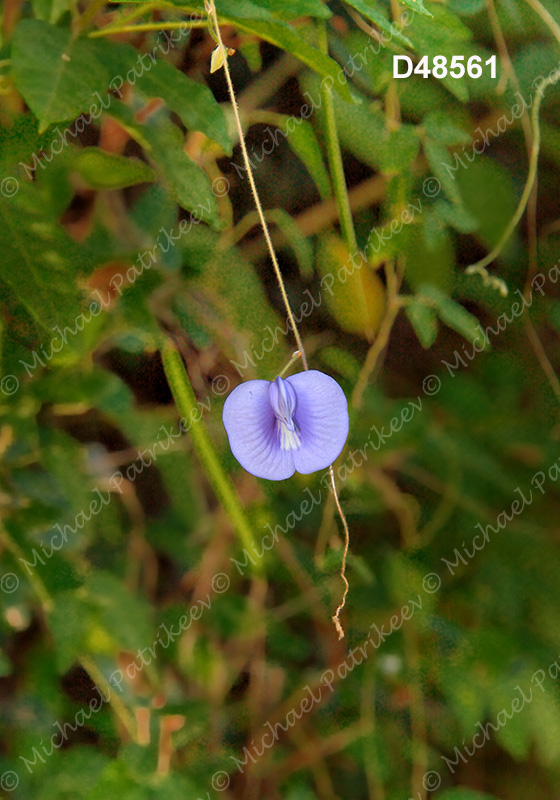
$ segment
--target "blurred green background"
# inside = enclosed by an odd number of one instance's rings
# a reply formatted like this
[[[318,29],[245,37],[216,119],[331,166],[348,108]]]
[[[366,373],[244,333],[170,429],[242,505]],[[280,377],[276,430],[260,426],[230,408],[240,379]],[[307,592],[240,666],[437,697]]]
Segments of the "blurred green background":
[[[203,3],[5,0],[2,10],[0,61],[0,591],[1,797],[49,800],[265,799],[474,800],[560,799],[560,381],[560,236],[560,97],[555,73],[560,57],[560,3],[555,0],[353,0],[215,0],[251,162],[310,367],[328,373],[342,385],[350,405],[350,436],[333,470],[350,531],[349,592],[341,617],[346,636],[339,642],[331,618],[344,591],[340,573],[344,539],[326,472],[273,483],[256,479],[236,464],[220,419],[225,397],[242,379],[275,379],[296,348],[255,210],[222,67],[210,72],[214,42]],[[418,70],[406,78],[393,78],[393,55],[408,55]],[[439,55],[463,77],[423,75]],[[484,269],[467,270],[495,248],[495,257]]]

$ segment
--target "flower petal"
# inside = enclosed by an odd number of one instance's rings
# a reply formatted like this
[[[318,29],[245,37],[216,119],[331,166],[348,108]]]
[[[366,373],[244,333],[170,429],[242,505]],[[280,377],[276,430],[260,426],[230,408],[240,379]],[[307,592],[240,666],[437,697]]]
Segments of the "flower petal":
[[[286,379],[295,389],[297,396],[296,418],[300,429],[301,446],[291,452],[297,472],[307,474],[327,468],[340,454],[347,439],[349,427],[348,405],[343,390],[333,378],[319,371],[310,370],[290,376]]]
[[[246,470],[257,477],[273,480],[283,480],[292,476],[295,470],[292,451],[281,450],[276,418],[272,409],[269,398],[270,382],[263,380],[252,380],[243,383],[236,387],[226,400],[223,411],[223,421],[233,455]]]

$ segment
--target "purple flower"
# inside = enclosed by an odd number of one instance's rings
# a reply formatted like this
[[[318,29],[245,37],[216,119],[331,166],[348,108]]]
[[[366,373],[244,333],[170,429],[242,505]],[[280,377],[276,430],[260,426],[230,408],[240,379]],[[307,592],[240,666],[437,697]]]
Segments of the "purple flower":
[[[345,395],[335,380],[320,371],[308,370],[283,379],[279,377],[272,383],[265,380],[253,380],[240,384],[228,397],[223,408],[223,420],[233,455],[246,470],[257,477],[273,480],[287,479],[296,471],[307,474],[326,468],[339,456],[346,441],[349,427],[348,407]]]

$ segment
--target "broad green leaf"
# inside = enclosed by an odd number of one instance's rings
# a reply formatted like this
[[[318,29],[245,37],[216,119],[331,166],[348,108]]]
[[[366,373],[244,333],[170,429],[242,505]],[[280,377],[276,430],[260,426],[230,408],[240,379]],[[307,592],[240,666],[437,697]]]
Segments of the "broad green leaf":
[[[52,123],[72,119],[96,102],[96,92],[104,91],[112,78],[110,68],[104,61],[107,43],[76,36],[70,29],[55,27],[44,21],[27,19],[21,21],[16,28],[12,45],[12,58],[14,81],[29,106],[39,120],[39,132],[44,131]]]
[[[252,0],[253,4],[264,8],[272,13],[276,17],[283,20],[291,20],[306,16],[324,19],[330,18],[333,15],[328,6],[319,0]]]
[[[312,46],[288,24],[279,22],[257,22],[241,19],[232,19],[226,18],[222,20],[234,25],[245,32],[255,35],[290,53],[312,69],[324,79],[330,79],[329,84],[339,95],[348,101],[352,100],[347,81],[342,70],[335,61]],[[344,80],[339,80],[339,76],[344,76]]]
[[[39,325],[52,333],[52,326],[69,324],[80,311],[81,294],[77,282],[77,264],[84,264],[84,249],[78,247],[61,226],[52,218],[35,186],[21,185],[18,194],[10,199],[0,198],[0,245],[3,255],[0,267],[0,280],[7,284]]]
[[[170,121],[163,109],[149,116],[145,124],[139,124],[130,109],[122,104],[114,104],[108,113],[116,118],[138,143],[145,148],[146,154],[156,169],[170,193],[181,207],[195,214],[198,220],[219,228],[221,223],[218,213],[217,205],[210,181],[204,172],[184,151],[183,135],[178,127]]]
[[[407,171],[418,154],[420,142],[417,126],[403,124],[396,130],[388,130],[384,116],[380,109],[365,101],[361,103],[348,103],[335,95],[334,103],[337,126],[341,143],[345,149],[352,153],[362,162],[384,172],[398,173]],[[318,81],[312,76],[308,75],[303,83],[317,106],[320,96]],[[318,114],[323,118],[323,112],[319,107]]]
[[[407,283],[417,292],[423,284],[430,284],[437,287],[443,291],[449,291],[452,285],[455,256],[453,243],[450,233],[439,220],[431,215],[429,209],[425,209],[420,224],[410,226],[409,234],[404,245],[404,250],[406,257],[406,268],[405,275]]]
[[[406,6],[411,9],[416,13],[430,17],[434,16],[426,9],[424,4],[424,0],[398,0]]]
[[[481,12],[486,7],[486,0],[448,0],[448,8],[452,11],[462,16],[473,16]]]
[[[495,795],[492,795],[474,790],[469,788],[455,787],[455,788],[444,790],[439,796],[439,800],[498,800]]]
[[[435,140],[425,136],[423,145],[429,166],[433,174],[440,182],[447,197],[454,203],[458,205],[462,205],[462,199],[459,188],[454,175],[451,175],[449,169],[445,166],[452,160],[446,147]]]
[[[391,38],[407,47],[412,47],[413,45],[409,39],[399,31],[398,26],[387,18],[385,10],[376,0],[345,0],[346,3],[351,6],[365,17],[389,34]]]
[[[309,278],[313,276],[313,249],[310,242],[300,229],[292,217],[282,209],[275,209],[266,213],[267,217],[273,221],[283,233],[287,242],[292,249],[300,267],[302,277]]]
[[[322,348],[320,355],[322,361],[331,369],[336,371],[352,384],[355,384],[358,379],[361,369],[361,365],[354,355],[341,347],[335,346]]]
[[[464,204],[470,215],[478,221],[477,236],[489,250],[496,245],[516,210],[517,204],[516,193],[510,173],[500,164],[484,155],[474,157],[471,163],[464,153],[456,153],[453,157],[449,157],[449,170],[459,185]],[[507,261],[519,252],[518,235],[514,234],[500,255],[500,260]]]
[[[472,138],[470,134],[454,123],[453,118],[447,112],[441,111],[433,111],[426,116],[422,122],[428,136],[432,139],[444,145],[455,145],[469,143]]]
[[[128,158],[93,147],[81,149],[78,153],[75,162],[75,167],[86,182],[93,188],[103,190],[118,189],[153,181],[155,176],[154,171],[145,163],[137,159]]]
[[[289,117],[283,129],[288,133],[287,140],[292,150],[302,161],[316,184],[322,199],[327,199],[331,194],[331,188],[329,176],[323,160],[322,153],[314,129],[310,123],[300,118],[296,120],[296,125],[290,123]]]
[[[219,16],[226,15],[232,18],[239,19],[274,21],[274,16],[267,2],[255,2],[252,0],[217,0],[216,5],[216,9]]]
[[[416,298],[414,298],[411,303],[405,306],[405,312],[423,348],[428,349],[432,346],[437,336],[438,330],[437,317],[435,311],[431,308],[427,306]]]
[[[71,0],[33,0],[33,8],[35,16],[39,19],[44,20],[55,25],[59,20],[63,14],[69,12],[71,5]]]
[[[209,179],[200,167],[184,152],[183,137],[180,130],[164,116],[159,114],[151,116],[143,130],[151,146],[149,157],[161,173],[162,177],[179,204],[186,210],[200,214],[203,222],[217,227],[221,225],[215,196]]]
[[[151,631],[150,616],[150,608],[145,599],[130,592],[118,576],[98,570],[90,575],[84,588],[95,611],[95,618],[103,630],[114,641],[116,649],[135,651],[155,639]]]
[[[330,87],[347,100],[351,101],[351,94],[345,79],[339,80],[339,76],[345,77],[343,71],[335,61],[311,45],[289,24],[277,19],[264,7],[245,0],[220,0],[216,4],[219,23],[231,25],[247,33],[252,34],[290,53],[324,78],[330,78]],[[204,11],[203,3],[190,3],[179,0],[172,0],[174,6],[199,13]],[[276,0],[274,6],[279,7],[280,0]]]
[[[273,310],[268,302],[262,285],[253,266],[242,258],[238,249],[216,249],[217,237],[208,229],[197,226],[184,238],[183,257],[186,267],[191,269],[188,285],[194,289],[180,296],[184,315],[192,320],[192,328],[197,327],[207,332],[213,341],[220,344],[231,360],[231,364],[246,379],[254,376],[265,378],[282,368],[289,347],[293,347],[293,341],[286,321]],[[300,302],[293,303],[294,316],[299,320],[303,303],[310,305],[308,295],[303,295]]]
[[[478,220],[467,210],[463,204],[452,204],[441,198],[434,205],[434,209],[438,217],[447,225],[462,233],[471,233],[477,230],[479,226]]]
[[[228,131],[225,114],[208,87],[187,77],[181,71],[165,61],[157,61],[149,70],[145,71],[136,84],[141,91],[150,96],[162,98],[170,110],[176,112],[187,129],[199,131],[220,144],[226,154],[231,155],[232,143]]]
[[[433,57],[437,55],[446,56],[448,66],[453,55],[465,55],[467,60],[468,56],[473,54],[469,49],[468,43],[472,37],[472,33],[461,21],[457,16],[441,6],[433,4],[433,18],[429,20],[426,16],[416,15],[408,30],[418,54],[428,56],[431,67]],[[442,79],[438,79],[430,75],[429,82],[440,83],[450,92],[462,102],[467,102],[469,98],[468,81],[466,77],[458,79],[454,78],[449,75]],[[426,83],[425,79],[419,77],[414,83]],[[405,83],[411,82],[412,78],[400,82]]]
[[[473,341],[481,336],[479,328],[479,320],[458,303],[448,297],[435,286],[426,285],[421,287],[418,293],[419,299],[424,299],[437,313],[442,322],[454,330],[469,341]],[[486,346],[485,341],[483,337],[484,346]]]
[[[225,16],[236,20],[241,19],[263,21],[289,20],[307,16],[328,19],[332,14],[327,5],[318,0],[217,0],[215,4],[219,18]],[[173,0],[174,4],[189,8],[202,14],[204,10],[204,2],[193,3],[183,2],[179,0]]]

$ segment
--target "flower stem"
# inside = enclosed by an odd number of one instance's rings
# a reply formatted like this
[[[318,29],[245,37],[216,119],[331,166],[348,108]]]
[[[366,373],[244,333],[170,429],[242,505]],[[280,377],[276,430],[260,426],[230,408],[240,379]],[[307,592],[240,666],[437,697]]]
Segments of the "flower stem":
[[[162,359],[166,376],[178,409],[183,416],[191,421],[190,431],[196,452],[212,484],[215,493],[227,514],[243,546],[251,552],[255,550],[252,530],[232,483],[223,470],[205,425],[199,417],[199,407],[186,370],[180,354],[168,339],[162,347]]]
[[[341,506],[336,487],[333,466],[330,464],[329,471],[335,502],[343,526],[345,537],[345,541],[340,576],[345,584],[345,588],[339,605],[335,613],[332,618],[340,639],[344,638],[344,630],[339,620],[340,613],[344,607],[349,589],[349,584],[346,575],[346,561],[349,549],[349,530],[347,522]]]
[[[214,0],[206,0],[207,13],[213,25],[212,33],[219,46],[224,54],[223,61],[223,66],[239,138],[242,154],[255,204],[280,289],[290,324],[293,331],[297,346],[300,352],[304,369],[308,369],[306,354],[294,316],[291,308],[278,262],[255,182],[247,149],[234,88],[229,68],[228,59],[221,35]]]
[[[286,369],[292,364],[296,357],[301,357],[304,370],[308,370],[308,364],[302,340],[293,315],[264,213],[262,207],[249,159],[227,57],[221,36],[214,0],[205,0],[208,16],[213,24],[211,32],[224,54],[223,65],[245,165],[254,200],[287,313],[297,344],[298,350]],[[337,173],[337,181],[333,179],[338,206],[347,245],[353,254],[357,249],[357,245],[345,181],[342,161],[334,117],[332,98],[329,94],[330,107],[331,133],[333,163],[330,167]],[[329,468],[334,498],[345,532],[345,545],[340,575],[346,585],[341,602],[332,618],[340,639],[344,637],[344,631],[339,619],[340,613],[344,607],[349,587],[345,573],[347,556],[349,545],[349,529],[338,497],[332,464]],[[324,35],[326,40],[326,28]]]
[[[286,364],[281,371],[278,376],[282,378],[289,370],[294,363],[301,357],[301,353],[298,349],[298,351],[294,352],[291,358]]]

